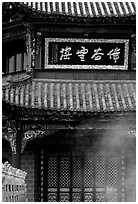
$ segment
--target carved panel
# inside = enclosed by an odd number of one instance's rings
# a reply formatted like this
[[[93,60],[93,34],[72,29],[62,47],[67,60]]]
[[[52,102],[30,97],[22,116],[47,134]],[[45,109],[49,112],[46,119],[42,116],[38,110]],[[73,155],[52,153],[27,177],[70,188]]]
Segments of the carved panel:
[[[72,202],[81,202],[81,193],[73,193],[72,196]]]
[[[47,198],[48,202],[57,202],[57,193],[48,193]]]
[[[105,194],[103,193],[98,193],[100,192],[96,193],[96,202],[105,202]]]
[[[93,202],[93,193],[84,193],[84,202]]]
[[[69,193],[60,193],[60,202],[69,202]]]

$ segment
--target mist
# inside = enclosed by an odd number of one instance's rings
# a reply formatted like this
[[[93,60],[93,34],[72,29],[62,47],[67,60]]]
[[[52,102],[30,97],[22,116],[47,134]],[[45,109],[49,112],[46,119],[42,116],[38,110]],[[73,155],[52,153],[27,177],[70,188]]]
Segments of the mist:
[[[75,134],[79,144],[82,137],[83,138],[88,138],[83,141],[87,140],[87,144],[85,148],[84,147],[84,152],[94,152],[95,157],[102,159],[102,156],[107,163],[105,163],[106,167],[106,173],[108,178],[105,187],[105,194],[106,194],[104,199],[111,202],[115,201],[128,202],[136,202],[136,138],[134,132],[136,131],[131,131],[131,134],[129,128],[128,121],[124,119],[125,120],[115,120],[110,122],[110,120],[104,120],[104,124],[100,125],[102,121],[99,121],[99,124],[92,119],[88,119],[86,120],[82,120]],[[97,202],[103,201],[102,195]],[[93,165],[99,165],[97,158],[97,164]],[[118,184],[121,185],[118,190]],[[96,178],[93,179],[96,180]]]

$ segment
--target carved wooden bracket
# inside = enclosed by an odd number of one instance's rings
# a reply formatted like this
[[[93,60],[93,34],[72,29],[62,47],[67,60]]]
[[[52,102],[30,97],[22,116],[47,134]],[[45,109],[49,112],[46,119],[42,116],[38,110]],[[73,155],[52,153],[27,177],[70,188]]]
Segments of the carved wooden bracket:
[[[26,146],[28,141],[39,137],[43,137],[43,136],[45,132],[46,131],[38,130],[29,130],[25,132],[24,135],[22,142],[21,151],[22,153],[23,151]]]
[[[36,129],[38,130],[28,130],[25,132],[24,133],[23,140],[22,141],[21,152],[23,152],[27,144],[27,142],[36,138],[41,138],[45,136],[46,135],[47,136],[53,133],[54,132],[56,131],[54,130],[40,130]]]
[[[9,142],[13,153],[16,154],[16,147],[17,149],[16,144],[16,139],[17,131],[15,127],[15,125],[13,121],[8,122],[10,121],[8,121],[6,125],[6,129],[5,127],[2,132],[2,137]]]

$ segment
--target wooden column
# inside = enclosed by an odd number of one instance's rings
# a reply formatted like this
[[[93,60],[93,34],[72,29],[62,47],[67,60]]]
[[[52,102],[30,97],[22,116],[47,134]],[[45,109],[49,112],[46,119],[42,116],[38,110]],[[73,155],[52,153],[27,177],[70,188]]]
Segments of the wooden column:
[[[22,134],[22,127],[21,129],[22,126],[18,124],[17,128],[16,141],[16,153],[13,152],[12,155],[12,166],[16,168],[19,168],[20,170],[21,155],[21,148]]]

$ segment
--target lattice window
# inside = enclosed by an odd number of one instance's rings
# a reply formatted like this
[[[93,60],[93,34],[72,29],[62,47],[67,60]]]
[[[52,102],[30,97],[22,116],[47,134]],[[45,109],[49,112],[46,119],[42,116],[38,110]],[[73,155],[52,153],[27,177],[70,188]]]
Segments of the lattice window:
[[[96,158],[96,187],[104,187],[105,185],[105,157],[103,153],[99,154],[94,155],[96,156],[95,160]]]
[[[100,152],[88,152],[82,155],[82,153],[72,153],[66,152],[58,153],[60,152],[54,153],[48,153],[46,161],[49,162],[46,164],[48,168],[47,179],[48,183],[47,196],[46,194],[47,201],[54,202],[58,201],[63,202],[70,202],[68,201],[77,202],[94,202],[92,201],[101,202],[117,202],[122,199],[124,201],[125,193],[124,195],[125,189],[125,167],[124,165],[125,161],[123,153],[122,158],[120,153],[102,151]],[[41,167],[42,179],[45,174],[43,167],[43,161],[45,161],[42,156],[41,161]],[[43,198],[43,190],[41,192]],[[41,179],[42,184],[44,183]],[[119,186],[120,192],[118,189]],[[43,202],[43,199],[40,200]],[[69,188],[72,187],[72,189]]]
[[[69,188],[70,186],[70,154],[68,153],[61,153],[60,156],[60,188]]]
[[[48,156],[48,187],[51,188],[55,188],[57,187],[58,179],[58,157],[57,153],[49,153]]]
[[[118,159],[117,155],[110,155],[108,158],[108,186],[114,187],[112,186],[117,185],[118,181]]]
[[[73,153],[73,187],[76,188],[80,188],[81,186],[81,176],[82,178],[81,173],[82,169],[81,164],[81,157],[78,155],[74,155]]]
[[[93,158],[94,156],[92,152],[91,154],[89,154],[85,156],[84,165],[84,187],[87,188],[92,188],[93,186],[93,161],[94,163],[93,159],[95,158]]]

